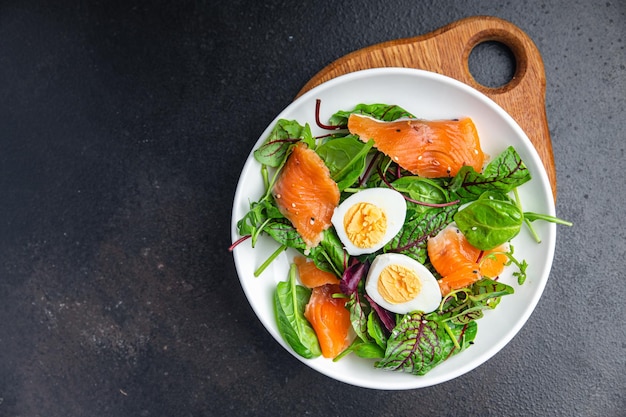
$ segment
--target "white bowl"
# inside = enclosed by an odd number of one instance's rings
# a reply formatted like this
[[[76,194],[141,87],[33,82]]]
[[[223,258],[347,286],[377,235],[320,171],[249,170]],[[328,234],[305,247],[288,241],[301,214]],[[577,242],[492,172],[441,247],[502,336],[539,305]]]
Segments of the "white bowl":
[[[514,146],[529,169],[533,179],[519,188],[524,210],[554,215],[555,209],[548,178],[537,152],[524,132],[506,112],[489,98],[472,88],[452,78],[420,70],[400,68],[382,68],[355,72],[331,80],[307,92],[292,103],[272,121],[254,146],[243,169],[235,194],[232,215],[232,240],[238,239],[236,224],[248,211],[250,202],[258,200],[264,191],[259,165],[252,156],[252,151],[263,142],[278,119],[296,119],[302,124],[309,122],[315,136],[329,133],[317,127],[314,116],[316,98],[321,100],[320,117],[323,123],[337,110],[350,110],[358,103],[385,103],[398,105],[420,118],[429,119],[459,118],[466,115],[473,119],[479,133],[482,148],[486,154],[495,156],[510,145]],[[515,293],[504,297],[495,310],[486,311],[484,317],[478,320],[478,331],[474,345],[450,358],[422,377],[374,368],[373,361],[349,355],[337,362],[325,358],[305,359],[297,355],[281,338],[274,317],[272,298],[277,282],[286,280],[290,261],[295,253],[289,250],[281,254],[260,277],[254,277],[253,272],[279,246],[270,237],[262,236],[253,250],[248,240],[234,248],[234,259],[242,287],[251,306],[262,323],[279,344],[308,366],[336,380],[362,387],[386,390],[411,389],[430,386],[450,380],[471,371],[492,357],[512,339],[526,322],[539,300],[546,284],[552,264],[556,238],[556,225],[545,222],[535,222],[534,226],[542,239],[541,244],[536,243],[525,228],[513,241],[516,259],[526,259],[529,265],[526,282],[520,286],[512,275],[515,266],[508,268],[499,280],[515,287]]]

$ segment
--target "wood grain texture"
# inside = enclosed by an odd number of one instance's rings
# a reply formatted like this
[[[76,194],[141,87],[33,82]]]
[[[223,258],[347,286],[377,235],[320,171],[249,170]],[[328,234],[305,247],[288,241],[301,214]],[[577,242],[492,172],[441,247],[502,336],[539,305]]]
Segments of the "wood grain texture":
[[[316,74],[301,90],[297,96],[324,82],[341,75],[360,70],[383,67],[401,67],[421,69],[439,73],[456,79],[478,90],[496,102],[514,118],[530,139],[542,160],[548,175],[555,201],[557,192],[554,160],[545,107],[545,92],[546,82],[543,61],[535,44],[520,28],[505,20],[488,16],[476,16],[463,19],[421,36],[390,41],[370,46],[351,53],[333,62]],[[486,87],[478,83],[470,73],[468,60],[471,52],[476,45],[488,41],[497,41],[507,46],[513,54],[516,62],[516,69],[512,80],[503,86],[495,88]]]

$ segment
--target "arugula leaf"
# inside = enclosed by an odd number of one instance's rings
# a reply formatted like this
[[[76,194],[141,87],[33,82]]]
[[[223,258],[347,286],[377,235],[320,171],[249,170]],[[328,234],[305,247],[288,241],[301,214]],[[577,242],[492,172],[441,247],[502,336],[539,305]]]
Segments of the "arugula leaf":
[[[304,312],[312,291],[305,287],[296,284],[296,265],[292,264],[290,268],[288,281],[282,281],[278,283],[274,293],[274,310],[279,332],[283,338],[294,350],[299,355],[306,358],[313,358],[321,355],[321,349],[315,331],[304,316]]]
[[[307,143],[311,147],[315,147],[315,142],[308,123],[304,126],[300,125],[297,121],[293,120],[279,119],[276,124],[263,144],[253,152],[255,159],[262,164],[275,168],[280,166],[285,159],[291,147],[296,143],[301,140]]]
[[[513,147],[509,147],[488,164],[482,173],[477,173],[472,166],[463,166],[452,180],[449,186],[450,191],[459,197],[463,203],[477,199],[484,191],[497,191],[503,193],[507,193],[518,187],[531,179],[530,173],[519,155]]]
[[[350,115],[353,113],[366,115],[384,121],[392,121],[401,118],[416,118],[412,114],[399,106],[395,105],[381,104],[358,104],[352,111],[344,111],[342,110],[335,113],[329,120],[329,125],[340,126],[347,126],[347,122]]]

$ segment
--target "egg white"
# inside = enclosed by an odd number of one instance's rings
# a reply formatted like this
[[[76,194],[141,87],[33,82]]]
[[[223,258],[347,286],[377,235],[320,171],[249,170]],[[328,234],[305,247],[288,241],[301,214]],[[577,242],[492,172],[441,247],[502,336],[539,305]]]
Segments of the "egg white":
[[[368,295],[380,306],[392,312],[400,314],[405,314],[415,311],[421,311],[425,313],[431,312],[437,309],[442,299],[441,291],[436,278],[426,267],[414,259],[402,254],[394,253],[386,253],[376,257],[372,263],[366,279],[365,289]],[[386,301],[378,291],[378,281],[381,273],[385,267],[395,264],[413,270],[421,282],[421,289],[415,298],[403,303],[393,304]]]
[[[391,240],[396,236],[403,226],[406,216],[406,202],[402,194],[392,189],[386,188],[369,188],[358,192],[350,196],[341,203],[334,211],[331,221],[342,243],[348,254],[355,256],[366,254],[370,254],[382,248]],[[348,237],[344,225],[344,218],[348,210],[354,205],[359,203],[370,203],[380,208],[385,213],[387,221],[387,227],[383,239],[375,245],[365,248],[361,248],[354,245]]]

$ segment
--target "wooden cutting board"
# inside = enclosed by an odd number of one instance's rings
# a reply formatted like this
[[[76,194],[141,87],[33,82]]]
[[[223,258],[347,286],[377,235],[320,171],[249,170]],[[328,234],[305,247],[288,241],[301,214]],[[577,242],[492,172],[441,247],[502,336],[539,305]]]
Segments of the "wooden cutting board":
[[[427,34],[416,37],[389,41],[364,48],[351,53],[333,62],[316,74],[299,92],[298,96],[316,86],[337,76],[364,69],[383,67],[403,67],[421,69],[438,73],[454,78],[478,90],[496,102],[514,118],[531,140],[543,162],[552,187],[553,196],[556,202],[556,173],[551,142],[545,109],[545,93],[546,81],[542,58],[535,44],[521,29],[509,22],[498,18],[486,16],[476,16],[460,20]],[[503,86],[496,88],[487,87],[478,83],[470,73],[468,61],[470,53],[475,46],[486,41],[497,41],[507,46],[511,50],[516,62],[516,69],[512,80]]]

